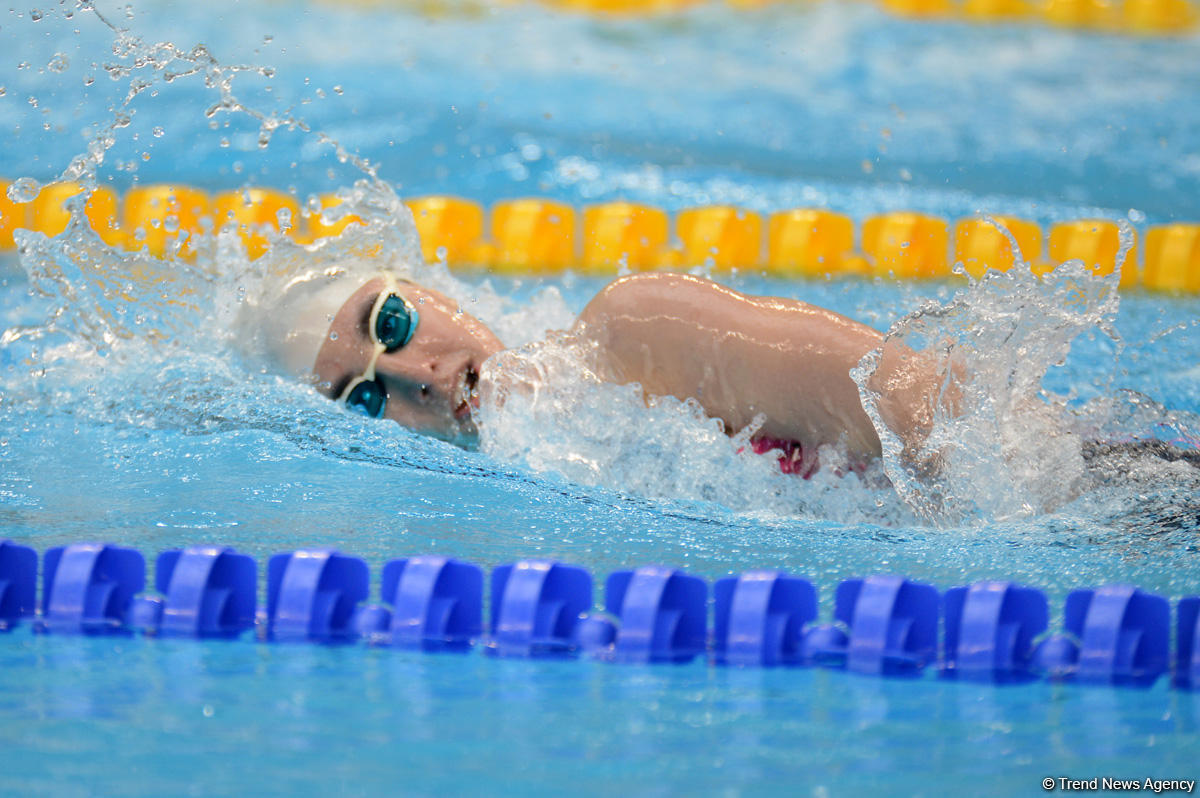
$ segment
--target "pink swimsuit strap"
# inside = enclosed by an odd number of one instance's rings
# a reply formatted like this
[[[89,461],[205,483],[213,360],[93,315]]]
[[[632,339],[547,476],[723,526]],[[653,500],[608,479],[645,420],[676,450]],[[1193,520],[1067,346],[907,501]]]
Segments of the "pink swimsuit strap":
[[[761,455],[773,450],[779,450],[778,464],[782,473],[789,474],[797,474],[806,479],[810,479],[819,468],[819,462],[815,452],[809,454],[798,441],[776,438],[768,436],[760,436],[751,439],[751,447],[754,452]]]
[[[767,436],[757,436],[750,440],[752,452],[762,455],[774,450],[779,452],[778,461],[781,472],[787,474],[796,474],[807,480],[811,478],[820,468],[820,463],[816,452],[807,450],[798,441]],[[855,462],[850,465],[849,471],[861,474],[866,468],[866,463]],[[836,475],[843,476],[841,469],[835,471]]]

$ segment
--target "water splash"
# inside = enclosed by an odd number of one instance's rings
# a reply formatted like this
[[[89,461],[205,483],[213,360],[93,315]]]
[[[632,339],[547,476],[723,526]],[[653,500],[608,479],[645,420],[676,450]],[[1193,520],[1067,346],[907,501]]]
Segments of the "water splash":
[[[887,425],[880,413],[880,396],[870,385],[880,363],[880,351],[869,353],[852,373],[883,446],[885,468],[898,494],[924,518],[939,525],[1025,517],[1049,512],[1071,500],[1083,487],[1086,470],[1078,414],[1068,408],[1070,397],[1058,396],[1042,386],[1049,369],[1065,363],[1073,343],[1082,335],[1097,331],[1114,342],[1113,366],[1123,345],[1114,325],[1119,305],[1119,270],[1102,278],[1081,261],[1068,261],[1040,278],[1022,258],[1016,241],[1001,225],[989,219],[1008,236],[1017,262],[1008,272],[990,270],[946,304],[931,303],[897,321],[888,332],[886,342],[935,355],[944,384],[942,393],[932,401],[932,427],[925,439],[915,444]],[[1132,245],[1132,229],[1123,223],[1119,264]],[[1108,392],[1115,369],[1103,371],[1104,393]]]
[[[830,519],[845,523],[912,524],[916,518],[890,489],[878,464],[861,474],[848,473],[849,454],[830,445],[819,450],[823,467],[810,481],[781,473],[773,457],[755,455],[748,444],[757,427],[753,425],[730,435],[720,420],[708,417],[696,400],[646,396],[638,384],[616,385],[602,379],[596,367],[595,343],[564,332],[540,342],[503,352],[489,360],[481,390],[481,407],[477,415],[481,451],[502,462],[519,462],[539,472],[557,473],[573,481],[646,497],[715,503],[737,511],[772,516]]]

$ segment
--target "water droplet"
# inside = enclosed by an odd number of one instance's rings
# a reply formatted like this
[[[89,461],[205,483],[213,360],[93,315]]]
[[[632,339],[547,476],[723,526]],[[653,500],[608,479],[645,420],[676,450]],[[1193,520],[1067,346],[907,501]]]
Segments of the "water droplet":
[[[157,138],[161,138],[165,133],[164,129],[160,126],[155,126],[152,130],[152,135]]]
[[[2,97],[6,95],[7,91],[5,86],[0,85],[0,97]]]
[[[37,22],[44,18],[44,14],[41,10],[37,9],[33,9],[30,13],[30,17],[32,21]]]
[[[339,336],[337,332],[331,329],[328,336],[330,341],[337,341]]]
[[[64,53],[60,52],[56,52],[51,58],[47,64],[47,68],[52,72],[59,73],[66,71],[70,64],[68,56]]]
[[[341,95],[343,94],[343,89],[341,85],[334,85],[333,90],[336,94]]]
[[[9,186],[7,194],[10,200],[17,203],[28,203],[35,199],[40,191],[41,187],[37,181],[28,177],[24,177],[16,180]]]

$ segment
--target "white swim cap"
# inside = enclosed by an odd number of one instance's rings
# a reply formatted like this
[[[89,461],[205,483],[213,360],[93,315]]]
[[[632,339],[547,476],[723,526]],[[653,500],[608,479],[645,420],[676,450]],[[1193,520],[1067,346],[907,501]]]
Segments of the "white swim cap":
[[[265,292],[257,303],[247,303],[240,312],[237,324],[241,344],[246,352],[265,361],[264,366],[301,379],[311,377],[320,348],[328,337],[330,325],[338,311],[356,290],[370,280],[383,274],[378,268],[365,267],[361,264],[349,264],[309,270],[293,276]]]

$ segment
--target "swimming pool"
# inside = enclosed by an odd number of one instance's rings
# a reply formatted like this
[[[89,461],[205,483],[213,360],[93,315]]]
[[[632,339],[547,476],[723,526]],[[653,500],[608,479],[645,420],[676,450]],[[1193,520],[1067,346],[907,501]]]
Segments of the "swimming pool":
[[[646,421],[616,392],[581,415],[579,426],[548,427],[536,407],[509,421],[511,431],[472,453],[348,416],[302,388],[257,371],[222,336],[221,291],[235,295],[243,263],[229,253],[217,258],[215,282],[179,266],[180,286],[207,290],[183,311],[136,283],[127,302],[93,290],[62,260],[32,268],[51,296],[30,295],[28,274],[10,255],[3,263],[0,326],[47,331],[0,345],[0,535],[39,549],[89,539],[108,539],[149,553],[202,541],[229,545],[256,556],[328,544],[365,558],[374,571],[395,556],[440,551],[487,566],[541,556],[584,565],[597,574],[653,562],[713,578],[758,567],[782,568],[814,580],[826,608],[839,579],[894,571],[942,587],[1000,576],[1046,589],[1054,609],[1070,589],[1124,581],[1173,598],[1198,592],[1196,476],[1155,462],[1097,476],[1073,497],[1009,481],[992,459],[976,464],[971,513],[929,520],[889,490],[848,479],[793,480],[733,451],[707,426],[668,406]],[[1041,29],[896,22],[857,4],[775,8],[751,15],[715,6],[664,19],[604,21],[524,7],[449,13],[210,3],[201,8],[146,4],[128,21],[147,42],[207,43],[220,63],[269,63],[275,75],[240,74],[236,94],[255,108],[288,109],[374,162],[406,194],[454,193],[486,202],[533,193],[581,205],[621,197],[669,209],[726,201],[764,212],[795,206],[826,206],[858,218],[904,207],[957,219],[980,210],[1051,221],[1097,215],[1145,224],[1200,219],[1197,39],[1142,40]],[[22,628],[2,639],[5,792],[87,794],[531,791],[923,793],[955,788],[997,794],[1038,791],[1044,776],[1193,778],[1200,699],[1160,681],[1146,692],[1037,683],[1009,688],[941,681],[868,679],[817,669],[748,670],[497,659],[338,647],[28,635]],[[260,152],[257,123],[240,114],[203,116],[218,97],[184,77],[139,96],[100,173],[117,188],[171,179],[213,191],[246,183],[326,192],[360,176],[310,135],[281,128]],[[1196,440],[1200,407],[1198,300],[1127,292],[1111,320],[1120,343],[1090,323],[1044,384],[1108,433]],[[90,64],[113,61],[111,33],[82,11],[64,20],[61,7],[38,21],[12,13],[0,33],[27,69],[5,64],[0,174],[50,180],[63,170],[130,86]],[[953,304],[961,284],[778,280],[742,272],[720,278],[746,290],[805,298],[883,329],[928,301],[960,310],[964,326],[984,324],[990,294],[981,289]],[[577,275],[531,279],[434,272],[517,345],[568,322],[605,280]],[[1016,318],[1034,342],[1066,334],[1044,326],[1051,297],[1034,292]],[[994,285],[997,302],[1022,289]],[[1014,496],[1046,501],[1024,512]]]

